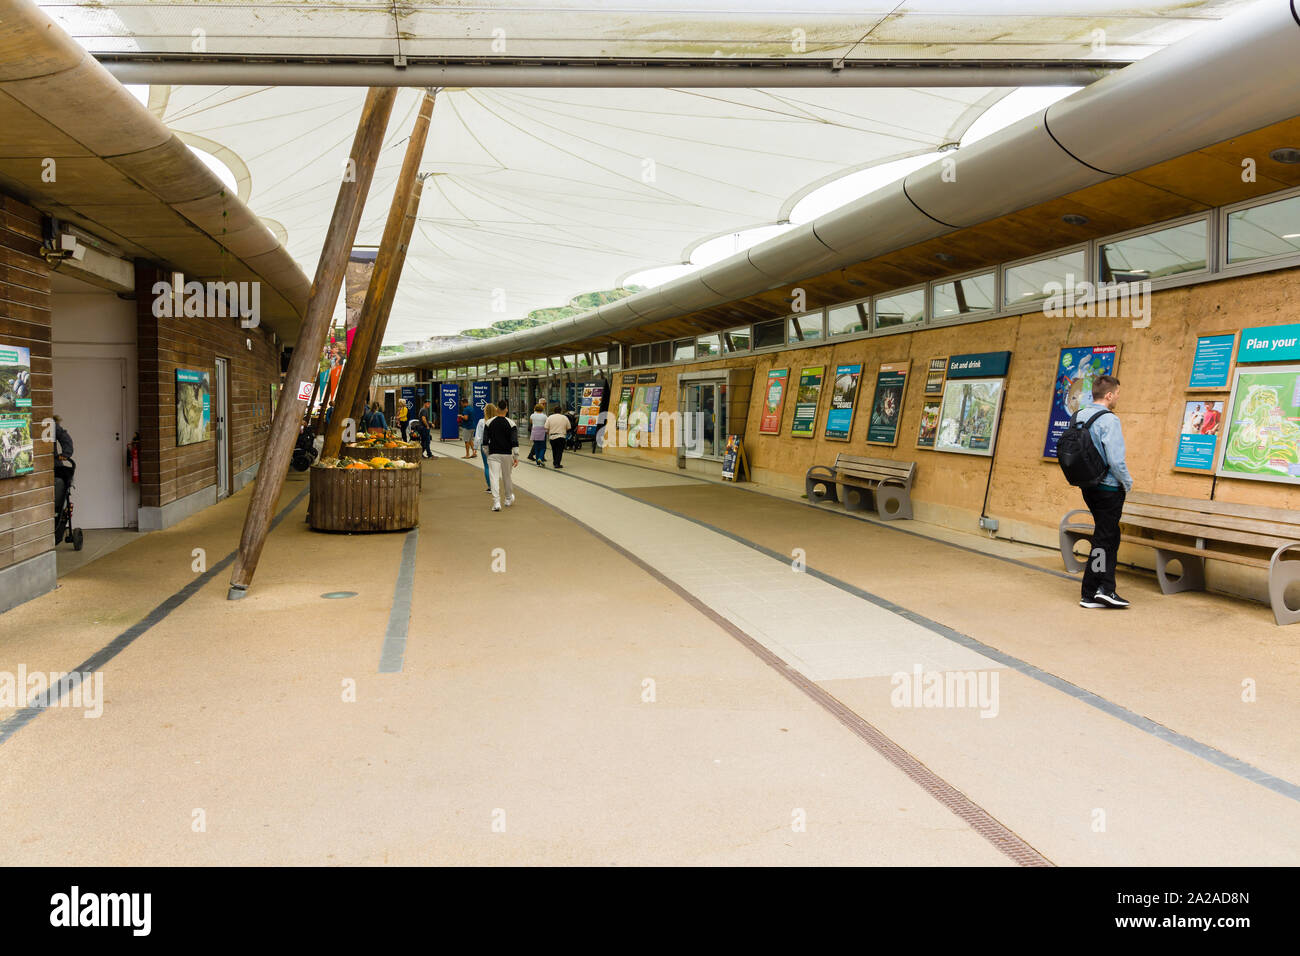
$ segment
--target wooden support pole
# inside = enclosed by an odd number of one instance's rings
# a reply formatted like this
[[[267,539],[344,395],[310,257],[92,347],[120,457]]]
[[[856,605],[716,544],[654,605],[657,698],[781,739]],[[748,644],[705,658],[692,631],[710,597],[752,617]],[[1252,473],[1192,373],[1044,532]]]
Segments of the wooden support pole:
[[[373,375],[381,345],[398,287],[406,255],[417,217],[423,183],[423,179],[417,179],[404,221],[391,277],[382,291],[378,310],[376,332],[372,337],[361,368],[357,387],[349,415],[355,420],[359,420],[366,397],[367,387]],[[343,408],[336,403],[336,408]]]
[[[301,325],[286,376],[285,393],[278,404],[245,519],[238,552],[233,567],[228,598],[233,601],[243,597],[255,573],[295,445],[305,399],[299,393],[300,384],[313,380],[318,376],[320,354],[324,346],[347,263],[397,92],[395,88],[372,88],[367,94],[310,293],[307,311]]]
[[[355,359],[368,357],[372,341],[381,342],[383,331],[380,326],[387,316],[381,316],[382,300],[392,278],[395,264],[400,271],[399,258],[404,257],[404,248],[399,250],[408,209],[419,179],[418,175],[435,101],[435,90],[425,94],[408,143],[358,323],[349,360],[345,364],[335,396],[335,410],[340,414],[333,415],[326,429],[322,458],[338,458],[345,422],[351,419],[355,428],[356,417],[350,414],[345,418],[343,409],[351,410],[370,373],[364,369],[365,362]]]

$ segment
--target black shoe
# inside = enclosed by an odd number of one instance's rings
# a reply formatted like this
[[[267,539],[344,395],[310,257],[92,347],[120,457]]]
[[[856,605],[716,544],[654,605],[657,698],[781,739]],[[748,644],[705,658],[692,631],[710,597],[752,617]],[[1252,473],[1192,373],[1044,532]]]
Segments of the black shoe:
[[[1084,608],[1095,609],[1104,608],[1108,606],[1094,599],[1085,599],[1080,599],[1079,606]]]
[[[559,465],[554,465],[553,468],[557,470],[563,470],[563,466]]]
[[[1101,603],[1108,608],[1120,609],[1129,607],[1131,603],[1121,597],[1115,592],[1110,592],[1098,591],[1094,600]]]

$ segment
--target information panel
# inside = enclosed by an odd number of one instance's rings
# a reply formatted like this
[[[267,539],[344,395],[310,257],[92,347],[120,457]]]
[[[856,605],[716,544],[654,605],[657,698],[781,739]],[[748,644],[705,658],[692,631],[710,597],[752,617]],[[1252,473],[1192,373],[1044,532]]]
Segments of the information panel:
[[[862,369],[861,364],[837,366],[835,374],[826,424],[825,435],[827,439],[849,441],[851,433],[857,389]]]
[[[764,403],[759,432],[765,434],[779,434],[786,385],[789,369],[774,369],[769,371],[767,386],[764,397]]]
[[[891,446],[896,445],[910,363],[882,364],[877,376],[867,434],[867,443]]]
[[[1175,469],[1209,473],[1213,471],[1216,448],[1223,417],[1224,405],[1223,401],[1193,400],[1185,403],[1175,461]]]
[[[1100,375],[1116,373],[1118,346],[1066,347],[1060,350],[1054,378],[1050,417],[1043,453],[1043,458],[1056,459],[1057,445],[1075,412],[1091,403],[1093,383]]]
[[[813,437],[820,393],[824,376],[824,367],[810,367],[802,370],[797,392],[791,435],[797,437]]]
[[[1221,476],[1292,483],[1300,483],[1300,366],[1271,366],[1254,368],[1237,368],[1226,420],[1225,435],[1217,472]]]
[[[1230,379],[1233,348],[1236,338],[1236,332],[1223,332],[1197,337],[1191,372],[1187,389],[1227,389]]]

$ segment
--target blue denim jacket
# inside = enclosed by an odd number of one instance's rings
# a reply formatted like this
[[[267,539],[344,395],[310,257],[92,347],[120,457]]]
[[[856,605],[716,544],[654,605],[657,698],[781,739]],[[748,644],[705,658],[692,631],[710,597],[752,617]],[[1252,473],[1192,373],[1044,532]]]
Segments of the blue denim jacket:
[[[1132,489],[1133,481],[1126,464],[1126,448],[1119,417],[1113,413],[1101,417],[1093,424],[1090,431],[1094,445],[1099,449],[1109,466],[1108,471],[1099,482],[1098,486],[1117,489],[1122,485],[1126,492]],[[1077,420],[1086,423],[1101,411],[1105,410],[1105,406],[1093,402],[1079,411]]]

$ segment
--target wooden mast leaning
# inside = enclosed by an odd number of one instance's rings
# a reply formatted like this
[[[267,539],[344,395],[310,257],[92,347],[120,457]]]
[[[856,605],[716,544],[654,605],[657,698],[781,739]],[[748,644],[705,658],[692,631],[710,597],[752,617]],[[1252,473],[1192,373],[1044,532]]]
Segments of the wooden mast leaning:
[[[306,314],[301,325],[286,375],[285,392],[277,407],[249,505],[231,577],[228,600],[242,599],[255,573],[283,485],[307,399],[300,394],[301,385],[317,379],[320,353],[324,346],[338,296],[397,91],[393,86],[368,90],[311,289]]]

